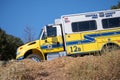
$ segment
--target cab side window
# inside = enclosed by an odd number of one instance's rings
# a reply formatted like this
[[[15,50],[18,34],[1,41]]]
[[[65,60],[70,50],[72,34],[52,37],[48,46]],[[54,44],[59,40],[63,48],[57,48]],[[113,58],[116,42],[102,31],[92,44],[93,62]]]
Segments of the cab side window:
[[[57,31],[56,27],[48,26],[47,29],[47,37],[53,37],[57,36]]]

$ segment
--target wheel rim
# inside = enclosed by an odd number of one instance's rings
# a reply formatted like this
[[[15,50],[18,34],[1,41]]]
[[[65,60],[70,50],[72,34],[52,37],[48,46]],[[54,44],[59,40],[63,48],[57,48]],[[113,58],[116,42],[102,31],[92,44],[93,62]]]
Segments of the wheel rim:
[[[33,57],[29,58],[36,62],[40,62],[40,59],[36,57]]]

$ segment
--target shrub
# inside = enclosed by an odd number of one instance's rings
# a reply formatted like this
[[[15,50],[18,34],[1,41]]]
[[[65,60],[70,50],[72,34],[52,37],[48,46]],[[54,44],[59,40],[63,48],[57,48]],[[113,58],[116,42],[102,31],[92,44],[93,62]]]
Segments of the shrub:
[[[18,38],[11,35],[6,34],[5,31],[3,31],[0,27],[0,60],[8,60],[12,59],[16,57],[16,51],[17,47],[23,44],[23,42]]]

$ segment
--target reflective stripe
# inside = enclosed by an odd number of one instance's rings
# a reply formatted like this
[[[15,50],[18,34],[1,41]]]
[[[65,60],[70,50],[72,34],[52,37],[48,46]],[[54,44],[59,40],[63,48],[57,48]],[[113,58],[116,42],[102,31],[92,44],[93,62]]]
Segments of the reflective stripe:
[[[108,32],[95,34],[90,34],[84,35],[84,40],[80,40],[67,42],[66,43],[67,46],[71,45],[80,44],[93,43],[95,43],[95,38],[98,37],[111,36],[115,35],[119,35],[120,33],[120,31],[116,31],[114,32]],[[58,44],[60,45],[56,44],[52,44],[52,48],[56,48],[63,47],[63,44]],[[41,49],[47,49],[48,47],[48,45],[44,45],[46,46],[41,46]]]

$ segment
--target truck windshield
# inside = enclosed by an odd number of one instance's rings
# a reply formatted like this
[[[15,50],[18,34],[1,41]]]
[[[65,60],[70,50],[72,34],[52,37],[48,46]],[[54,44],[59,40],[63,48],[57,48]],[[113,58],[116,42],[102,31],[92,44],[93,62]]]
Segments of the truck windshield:
[[[44,40],[45,38],[45,33],[43,29],[42,29],[39,35],[39,39]]]
[[[57,36],[57,32],[56,27],[48,26],[47,27],[47,37],[53,37]]]

